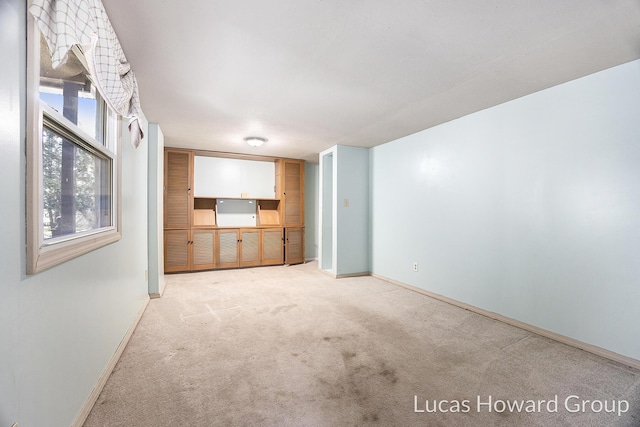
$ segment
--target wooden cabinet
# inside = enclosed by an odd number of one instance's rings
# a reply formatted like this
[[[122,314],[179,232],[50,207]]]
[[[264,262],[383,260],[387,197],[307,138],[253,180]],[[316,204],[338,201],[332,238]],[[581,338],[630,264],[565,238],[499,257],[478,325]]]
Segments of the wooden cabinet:
[[[212,269],[216,267],[215,258],[215,250],[216,246],[215,231],[211,230],[194,230],[180,229],[170,230],[166,229],[164,233],[165,259],[165,272],[179,272],[193,270],[199,270]]]
[[[279,264],[283,264],[283,243],[282,238],[283,232],[283,228],[265,229],[259,229],[230,229],[218,230],[218,244],[219,250],[216,256],[216,268],[232,268]]]
[[[193,199],[191,194],[193,153],[192,152],[165,150],[164,169],[165,173],[164,180],[164,244],[165,272],[172,272],[187,271],[191,269],[191,216]]]
[[[285,264],[295,264],[304,262],[304,227],[290,227],[285,229]]]
[[[193,198],[191,193],[192,183],[192,175],[193,153],[189,152],[168,150],[165,152],[164,200],[164,228],[189,228],[191,224],[191,218],[193,206]]]
[[[284,259],[283,246],[284,241],[283,230],[282,228],[276,228],[272,229],[266,229],[262,230],[262,244],[261,265],[273,265],[282,264]]]
[[[225,227],[222,217],[223,211],[218,212],[217,196],[194,197],[194,150],[165,149],[164,212],[165,273],[177,272],[300,263],[304,262],[304,161],[287,159],[265,159],[275,164],[275,199],[254,199],[256,206],[255,226],[247,227],[245,223]],[[199,157],[204,152],[198,152]]]
[[[281,201],[280,206],[280,214],[281,224],[285,227],[284,246],[285,257],[284,262],[287,264],[304,263],[304,161],[285,159],[280,159],[276,161],[276,192]]]
[[[193,229],[191,232],[190,250],[191,248],[191,270],[201,270],[212,269],[216,267],[215,256],[215,250],[217,246],[216,241],[216,235],[214,230],[201,230]]]
[[[280,159],[276,161],[276,195],[281,199],[280,208],[280,221],[283,226],[300,226],[304,225],[304,161],[284,159]]]
[[[261,262],[260,255],[261,232],[257,229],[250,230],[248,228],[240,231],[240,267],[258,266]]]
[[[190,270],[189,254],[190,242],[190,231],[186,229],[178,230],[169,230],[165,229],[164,234],[164,246],[165,272],[177,272]]]
[[[240,241],[239,236],[239,230],[233,229],[229,230],[218,230],[219,250],[217,255],[218,263],[218,268],[235,268],[239,267],[239,245]]]

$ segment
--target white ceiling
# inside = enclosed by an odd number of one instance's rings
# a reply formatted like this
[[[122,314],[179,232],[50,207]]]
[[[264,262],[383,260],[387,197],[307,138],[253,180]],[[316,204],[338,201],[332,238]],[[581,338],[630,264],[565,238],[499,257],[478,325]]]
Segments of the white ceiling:
[[[105,7],[138,80],[143,110],[150,121],[161,124],[167,146],[288,157],[317,161],[317,153],[336,144],[372,147],[436,125],[607,68],[640,58],[640,0],[407,0],[393,1],[351,0],[182,0],[104,0]],[[244,144],[243,137],[256,135],[270,139],[263,147],[253,148]]]

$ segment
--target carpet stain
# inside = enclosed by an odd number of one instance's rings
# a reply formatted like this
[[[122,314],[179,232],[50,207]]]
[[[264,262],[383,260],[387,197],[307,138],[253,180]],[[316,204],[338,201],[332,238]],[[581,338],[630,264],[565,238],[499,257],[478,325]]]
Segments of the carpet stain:
[[[352,352],[344,351],[342,353],[343,359],[345,362],[355,357],[356,357],[357,354]]]
[[[362,419],[365,422],[375,422],[379,421],[379,415],[376,413],[372,413],[374,414],[363,414]]]
[[[398,381],[398,377],[395,369],[393,369],[385,367],[384,362],[383,365],[384,369],[378,373],[382,377],[392,384],[396,384]]]
[[[276,315],[281,312],[286,312],[298,306],[296,305],[298,304],[294,304],[290,305],[284,306],[279,306],[273,309],[271,312],[272,315]]]

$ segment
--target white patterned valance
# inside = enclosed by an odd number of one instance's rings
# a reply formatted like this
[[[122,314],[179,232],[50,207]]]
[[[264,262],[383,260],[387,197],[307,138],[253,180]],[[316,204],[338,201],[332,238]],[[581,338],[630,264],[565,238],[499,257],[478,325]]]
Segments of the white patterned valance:
[[[75,45],[80,45],[86,58],[89,70],[94,79],[94,83],[107,103],[121,116],[128,118],[132,144],[137,148],[143,136],[140,125],[140,116],[141,112],[138,94],[137,82],[109,20],[101,0],[33,0],[29,10],[35,18],[52,54],[52,66],[55,68],[67,61],[69,50]]]

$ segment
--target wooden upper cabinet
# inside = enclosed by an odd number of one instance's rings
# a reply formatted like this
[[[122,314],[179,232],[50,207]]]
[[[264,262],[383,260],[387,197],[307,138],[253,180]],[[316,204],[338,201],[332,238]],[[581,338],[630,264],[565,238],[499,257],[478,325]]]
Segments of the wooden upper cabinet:
[[[278,159],[276,162],[276,190],[277,195],[280,199],[280,215],[281,225],[288,226],[304,226],[304,161],[284,159]]]
[[[193,164],[193,152],[165,150],[164,199],[164,228],[189,228],[191,224],[191,214],[193,207],[193,199],[191,195],[193,176],[192,166]]]

